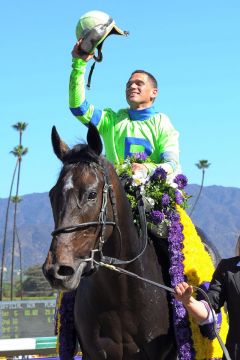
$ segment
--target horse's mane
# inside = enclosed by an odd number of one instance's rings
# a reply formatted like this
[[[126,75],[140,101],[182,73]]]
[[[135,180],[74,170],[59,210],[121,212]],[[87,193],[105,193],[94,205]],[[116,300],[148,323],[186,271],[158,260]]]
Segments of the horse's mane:
[[[64,154],[64,158],[63,160],[64,164],[69,164],[84,163],[88,163],[88,164],[93,162],[99,164],[100,159],[101,157],[94,152],[88,144],[78,144]]]

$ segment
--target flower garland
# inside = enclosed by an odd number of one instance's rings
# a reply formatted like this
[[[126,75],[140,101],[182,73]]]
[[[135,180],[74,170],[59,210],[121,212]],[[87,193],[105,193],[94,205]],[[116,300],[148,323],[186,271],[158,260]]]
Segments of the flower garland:
[[[150,230],[156,227],[158,235],[167,237],[170,263],[170,267],[169,271],[171,280],[172,287],[175,287],[179,282],[186,281],[196,286],[210,280],[214,271],[214,266],[209,254],[205,250],[201,240],[191,220],[184,209],[187,207],[187,201],[189,197],[183,190],[187,184],[187,178],[181,174],[176,176],[172,183],[168,182],[167,175],[163,168],[159,167],[149,176],[140,172],[133,175],[131,168],[133,163],[144,163],[149,161],[144,155],[140,153],[131,158],[127,159],[123,164],[117,165],[117,172],[120,177],[129,176],[125,188],[135,216],[135,222],[138,222],[136,211],[136,204],[135,193],[136,187],[140,188],[146,210],[146,216]],[[175,333],[178,350],[178,360],[195,360],[209,359],[213,360],[222,358],[222,350],[217,339],[213,340],[202,336],[199,327],[191,317],[189,318],[187,312],[182,303],[173,298],[172,302],[174,317]],[[222,323],[220,329],[220,337],[225,341],[228,329],[227,318],[223,309],[222,311]],[[212,333],[212,325],[207,325],[206,334]],[[162,231],[165,225],[167,232]]]
[[[161,167],[157,167],[152,174],[148,175],[143,171],[132,173],[132,163],[143,163],[149,160],[141,153],[129,158],[123,163],[116,166],[116,171],[120,177],[124,177],[129,176],[128,182],[125,181],[125,189],[135,217],[135,222],[138,222],[137,213],[137,207],[135,195],[136,188],[140,189],[141,194],[144,202],[149,231],[154,230],[160,237],[164,237],[168,239],[168,245],[170,264],[169,270],[171,281],[171,286],[174,287],[180,282],[185,280],[183,264],[184,258],[182,251],[184,246],[183,243],[184,237],[182,233],[183,227],[180,221],[180,217],[176,209],[176,203],[179,207],[186,208],[189,196],[184,192],[184,188],[187,184],[187,178],[181,174],[177,175],[173,181],[169,182],[167,176],[167,172]],[[179,360],[191,360],[195,358],[195,350],[193,346],[192,335],[187,312],[182,303],[172,298],[173,313],[174,317],[175,334],[178,350],[178,356]]]
[[[168,245],[170,265],[169,271],[171,280],[171,284],[173,288],[180,282],[185,281],[184,270],[183,265],[184,257],[182,252],[183,248],[183,242],[184,238],[182,233],[183,227],[180,221],[180,217],[176,211],[173,211],[170,215],[171,223],[168,228]],[[195,351],[192,340],[192,335],[188,318],[187,312],[182,303],[178,301],[174,298],[172,298],[173,313],[174,317],[175,335],[177,344],[178,352],[178,360],[191,360],[195,358]]]
[[[74,309],[75,295],[75,291],[66,293],[60,292],[58,296],[56,308],[55,325],[55,332],[57,336],[57,343],[56,350],[62,360],[67,360],[72,359],[75,353],[77,348],[76,343],[77,345],[77,339],[76,332],[74,324]]]
[[[136,196],[136,189],[139,189],[145,206],[146,218],[150,229],[155,230],[160,235],[171,224],[171,214],[176,212],[175,208],[176,204],[180,205],[182,208],[186,208],[189,197],[185,192],[184,188],[187,184],[187,177],[179,173],[172,182],[168,182],[167,173],[162,167],[157,167],[152,173],[148,175],[144,168],[133,173],[132,168],[132,163],[146,163],[151,162],[144,153],[138,153],[121,163],[116,166],[116,171],[120,178],[124,179],[126,194],[131,205],[135,218],[135,222],[138,222],[138,216]]]
[[[59,342],[59,338],[61,323],[61,319],[60,310],[62,303],[62,298],[64,293],[63,292],[59,292],[57,296],[56,303],[54,319],[55,330],[54,332],[57,337],[56,350],[57,354],[59,354],[59,346],[60,346]]]

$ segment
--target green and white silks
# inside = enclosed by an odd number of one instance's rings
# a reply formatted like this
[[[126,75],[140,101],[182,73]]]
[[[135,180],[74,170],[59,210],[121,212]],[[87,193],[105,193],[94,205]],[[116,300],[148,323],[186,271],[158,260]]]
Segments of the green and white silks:
[[[69,88],[69,103],[71,111],[82,123],[86,125],[91,122],[96,126],[104,142],[107,159],[115,164],[121,162],[129,156],[133,156],[135,153],[144,152],[152,161],[152,163],[145,163],[149,170],[153,170],[163,162],[169,165],[171,177],[173,177],[180,172],[179,159],[179,150],[178,139],[179,135],[172,125],[168,117],[164,114],[158,112],[152,107],[143,110],[121,109],[116,112],[109,108],[101,110],[95,108],[94,105],[88,103],[85,97],[85,85],[84,76],[87,64],[83,59],[74,58],[73,60]]]

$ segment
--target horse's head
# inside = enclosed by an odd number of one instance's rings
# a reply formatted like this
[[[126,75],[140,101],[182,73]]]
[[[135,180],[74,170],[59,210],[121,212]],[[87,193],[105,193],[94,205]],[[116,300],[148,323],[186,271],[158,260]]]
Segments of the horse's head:
[[[63,166],[56,184],[49,193],[55,225],[55,229],[52,234],[52,242],[47,257],[43,266],[43,272],[47,279],[53,287],[64,290],[72,290],[76,288],[80,282],[81,276],[89,271],[91,251],[101,245],[102,237],[106,239],[110,236],[113,231],[114,217],[111,202],[109,198],[108,179],[108,172],[111,166],[101,155],[102,149],[102,143],[99,135],[95,127],[90,124],[88,132],[87,139],[88,144],[80,144],[71,149],[61,140],[54,126],[52,132],[52,142],[54,151],[56,155],[62,162]]]

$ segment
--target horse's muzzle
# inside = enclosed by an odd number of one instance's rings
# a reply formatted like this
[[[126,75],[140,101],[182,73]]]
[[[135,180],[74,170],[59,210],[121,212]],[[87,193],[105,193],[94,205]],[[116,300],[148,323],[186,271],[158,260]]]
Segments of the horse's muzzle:
[[[62,264],[54,263],[56,264],[49,263],[48,258],[47,258],[42,268],[44,275],[52,287],[60,290],[69,291],[76,289],[80,282],[82,273],[87,264],[85,261],[81,261],[73,266],[66,264]]]

